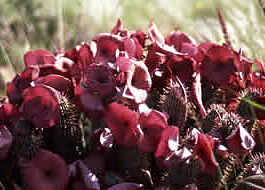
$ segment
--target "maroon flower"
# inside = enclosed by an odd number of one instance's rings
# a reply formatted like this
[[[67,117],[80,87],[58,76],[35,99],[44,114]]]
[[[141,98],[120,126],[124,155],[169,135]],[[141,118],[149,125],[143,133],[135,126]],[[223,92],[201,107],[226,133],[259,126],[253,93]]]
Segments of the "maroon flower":
[[[131,147],[135,145],[138,141],[139,137],[138,136],[138,131],[137,127],[138,123],[138,115],[137,113],[132,111],[128,108],[121,104],[115,102],[111,104],[110,103],[104,117],[104,119],[112,133],[117,143],[118,144],[123,145],[127,147]]]
[[[37,78],[38,78],[39,74],[39,68],[36,66],[28,66],[30,67],[26,67],[22,73],[20,74],[16,85],[18,89],[22,92],[25,89],[29,87],[31,82]]]
[[[172,71],[172,75],[175,76],[177,76],[181,81],[183,83],[187,86],[191,86],[192,83],[194,79],[194,75],[196,71],[196,61],[192,58],[189,56],[179,55],[175,55],[171,57],[165,64],[167,64]]]
[[[148,50],[148,53],[146,59],[145,58],[145,63],[148,68],[148,71],[152,77],[155,72],[160,66],[161,65],[166,61],[166,55],[163,54],[156,51],[156,47],[151,45]]]
[[[75,93],[76,105],[80,110],[81,111],[85,113],[85,115],[91,118],[97,118],[101,117],[104,112],[105,108],[106,109],[98,95],[93,95],[90,90],[90,89],[84,86],[82,82],[80,82],[75,88]]]
[[[19,115],[19,113],[16,107],[12,104],[7,103],[5,102],[1,102],[0,100],[0,126],[7,124],[11,119]]]
[[[263,63],[256,59],[255,58],[255,63],[258,68],[258,70],[253,72],[252,71],[250,75],[251,81],[249,85],[254,88],[261,89],[265,90],[265,67]]]
[[[139,120],[140,126],[143,133],[138,144],[138,146],[141,152],[154,152],[156,149],[160,139],[162,132],[167,127],[167,120],[166,116],[162,113],[158,111],[154,110],[151,110],[149,114],[148,112],[147,116],[146,113],[141,113]]]
[[[150,75],[146,66],[144,63],[136,61],[132,59],[127,58],[124,56],[119,56],[117,59],[117,63],[119,68],[122,73],[126,73],[126,84],[124,89],[123,96],[126,98],[132,99],[137,104],[139,104],[145,101],[147,97],[147,91],[149,91],[151,87],[152,81]]]
[[[157,148],[155,152],[155,156],[158,162],[161,166],[162,167],[166,167],[165,160],[169,158],[173,152],[177,151],[177,150],[179,146],[179,128],[174,126],[169,126],[163,130],[157,146]]]
[[[175,50],[175,48],[166,44],[164,38],[157,28],[154,22],[152,21],[151,21],[148,27],[148,36],[151,42],[156,48],[156,49],[158,52],[163,53],[170,56],[172,55],[179,54],[183,54]]]
[[[109,102],[116,94],[116,83],[112,73],[109,69],[107,65],[99,64],[93,64],[88,66],[84,73],[80,82],[75,88],[75,94],[77,102],[77,106],[89,117],[100,117],[105,109],[104,105],[109,103]]]
[[[12,81],[7,84],[7,95],[9,99],[9,102],[13,104],[18,104],[19,106],[22,101],[22,99],[21,94],[23,90],[29,87],[31,82],[36,79],[39,75],[39,68],[36,66],[32,65],[25,68],[25,69],[21,74],[17,74],[13,79]]]
[[[123,40],[124,46],[124,51],[127,52],[130,57],[133,57],[138,60],[141,60],[143,53],[142,47],[138,41],[137,38],[131,37],[127,37]]]
[[[244,128],[240,123],[239,125],[226,139],[228,150],[236,154],[245,154],[249,152],[254,148],[255,144],[255,142],[251,136]]]
[[[85,71],[88,66],[92,64],[93,60],[94,57],[96,53],[96,49],[92,49],[94,48],[91,46],[95,46],[97,45],[93,43],[95,42],[91,42],[90,44],[86,43],[83,43],[79,48],[78,46],[77,55],[77,63],[81,71]]]
[[[25,54],[24,59],[24,63],[26,67],[28,67],[34,65],[41,65],[54,64],[55,62],[55,58],[49,51],[40,49],[38,49],[34,51],[29,51]]]
[[[201,162],[203,168],[202,168],[205,173],[215,174],[215,173],[217,170],[218,164],[215,160],[213,156],[214,142],[214,140],[209,136],[204,134],[199,133],[197,136],[196,141],[194,146],[194,150],[193,154],[198,157]]]
[[[197,48],[195,44],[193,44],[193,43],[186,34],[183,33],[178,31],[174,31],[166,37],[165,42],[165,43],[169,45],[173,45],[174,48],[179,52],[184,53],[190,56],[195,56],[197,52]]]
[[[115,62],[116,60],[116,51],[120,49],[123,49],[123,42],[121,37],[120,36],[106,33],[101,33],[94,37],[93,40],[96,43],[97,51],[95,59],[95,62],[103,62],[101,63]]]
[[[35,154],[34,158],[20,166],[21,175],[22,175],[23,186],[28,187],[25,189],[30,190],[36,190],[34,189],[43,190],[62,190],[66,189],[68,182],[68,170],[67,166],[65,162],[60,156],[49,151],[48,151],[41,149]]]
[[[139,43],[141,46],[142,47],[146,46],[145,45],[146,38],[146,34],[142,31],[141,30],[137,30],[133,32],[130,36],[132,38],[137,39]]]
[[[235,74],[238,71],[236,59],[236,55],[231,52],[227,47],[223,46],[218,46],[216,45],[207,50],[207,51],[202,61],[201,68],[202,75],[202,79],[205,79],[215,86],[219,87],[227,88],[228,83],[231,76]]]
[[[48,74],[50,75],[45,75],[47,76],[37,78],[34,82],[37,85],[43,84],[44,85],[49,86],[62,93],[66,95],[72,96],[73,92],[73,86],[70,80],[60,75],[52,74]]]
[[[101,98],[111,97],[115,95],[116,95],[116,84],[115,79],[108,66],[107,65],[99,64],[93,64],[89,66],[88,66],[84,74],[82,81],[84,87],[88,88],[88,89],[91,93],[91,94],[99,96]]]
[[[37,128],[45,128],[54,126],[60,119],[60,114],[59,97],[58,92],[54,89],[48,86],[42,85],[37,85],[37,86],[26,88],[28,89],[24,90],[22,95],[23,97],[23,102],[21,106],[21,111],[25,117],[29,121]]]

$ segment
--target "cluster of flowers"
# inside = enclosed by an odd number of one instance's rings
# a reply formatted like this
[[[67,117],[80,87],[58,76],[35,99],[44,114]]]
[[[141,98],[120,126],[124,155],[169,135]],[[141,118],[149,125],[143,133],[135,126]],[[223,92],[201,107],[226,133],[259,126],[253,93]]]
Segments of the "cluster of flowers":
[[[45,50],[28,51],[24,57],[25,69],[7,84],[6,96],[0,101],[0,153],[1,181],[3,185],[12,189],[35,190],[77,190],[122,189],[126,190],[137,189],[209,189],[231,187],[231,180],[239,182],[249,176],[264,174],[264,157],[263,152],[265,133],[264,111],[249,104],[247,101],[265,105],[265,66],[255,59],[258,70],[252,71],[253,62],[244,56],[243,50],[236,51],[228,44],[221,45],[206,41],[197,46],[187,35],[178,31],[172,32],[165,39],[158,30],[154,22],[150,22],[147,34],[140,30],[132,31],[123,28],[120,19],[110,33],[100,33],[89,42],[85,42],[67,51],[62,50],[53,54]],[[89,128],[92,133],[89,139],[85,134],[85,128]],[[234,167],[237,172],[230,172]],[[243,168],[247,165],[252,167]],[[239,176],[240,171],[244,172]]]

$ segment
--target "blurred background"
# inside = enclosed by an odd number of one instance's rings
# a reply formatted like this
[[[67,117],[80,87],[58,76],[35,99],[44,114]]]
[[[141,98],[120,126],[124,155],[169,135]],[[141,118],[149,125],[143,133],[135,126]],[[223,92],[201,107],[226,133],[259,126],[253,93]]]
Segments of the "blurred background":
[[[5,84],[13,78],[16,72],[22,71],[23,67],[23,56],[27,51],[41,48],[49,50],[53,52],[62,48],[66,50],[71,48],[83,41],[90,41],[98,32],[109,32],[112,27],[116,24],[118,17],[122,20],[124,27],[130,29],[141,29],[146,32],[150,19],[154,20],[159,30],[165,35],[169,34],[173,30],[179,30],[188,34],[194,41],[197,45],[204,41],[211,41],[217,43],[225,42],[218,17],[216,12],[216,8],[220,8],[227,26],[228,31],[233,47],[237,50],[241,47],[245,52],[246,56],[253,60],[256,58],[264,62],[265,60],[265,10],[265,1],[261,0],[182,0],[136,0],[132,1],[128,0],[55,0],[0,0],[0,95],[4,95]]]

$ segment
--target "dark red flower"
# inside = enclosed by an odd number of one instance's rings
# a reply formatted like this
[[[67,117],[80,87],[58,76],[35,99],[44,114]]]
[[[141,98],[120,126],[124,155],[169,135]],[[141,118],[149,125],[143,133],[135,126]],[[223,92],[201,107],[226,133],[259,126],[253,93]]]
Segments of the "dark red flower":
[[[171,153],[172,151],[170,148],[168,143],[171,138],[174,139],[174,142],[177,147],[179,144],[179,128],[174,126],[170,126],[170,127],[165,128],[162,132],[155,154],[156,159],[157,158],[161,157],[165,157],[169,155],[170,151]],[[175,151],[177,149],[176,147]]]
[[[119,68],[121,72],[126,73],[126,84],[124,90],[123,95],[125,98],[132,99],[137,104],[139,104],[145,101],[147,97],[147,91],[149,91],[151,87],[152,81],[150,75],[146,66],[144,63],[133,60],[134,59],[127,58],[124,56],[119,56],[117,59],[117,63]]]
[[[81,111],[85,113],[85,115],[91,118],[97,118],[101,117],[105,110],[106,109],[101,100],[100,96],[92,94],[89,88],[85,87],[81,81],[75,88],[75,95],[76,105],[80,110]]]
[[[60,115],[59,96],[58,92],[54,89],[48,86],[42,85],[35,85],[37,86],[26,88],[28,89],[24,90],[22,95],[23,97],[23,102],[21,106],[21,111],[25,117],[29,121],[37,128],[46,128],[54,126],[60,119]]]
[[[178,55],[174,55],[165,63],[172,71],[172,75],[175,76],[177,76],[181,81],[183,83],[187,86],[191,86],[192,83],[194,79],[194,75],[196,71],[196,61],[192,58],[190,56]]]
[[[214,46],[207,50],[207,51],[203,58],[201,66],[202,80],[204,80],[204,79],[208,81],[212,84],[218,87],[220,87],[227,88],[230,77],[235,74],[238,70],[237,65],[236,55],[231,52],[227,47],[223,46]]]
[[[77,63],[81,71],[85,71],[88,66],[92,64],[93,60],[94,57],[96,53],[96,49],[93,49],[93,47],[90,47],[94,45],[95,46],[94,42],[89,43],[91,44],[85,43],[84,43],[79,47],[78,48]]]
[[[29,51],[25,54],[24,59],[24,63],[26,67],[37,65],[41,65],[54,64],[56,60],[54,56],[48,51],[46,50],[38,49],[34,51]]]
[[[146,36],[144,32],[140,30],[137,30],[133,32],[130,36],[130,37],[138,40],[139,44],[143,47],[145,46]]]
[[[227,146],[229,151],[234,153],[237,154],[245,154],[249,152],[254,148],[255,144],[255,142],[251,136],[241,124],[239,124],[239,125],[226,139]]]
[[[14,118],[19,115],[19,112],[16,107],[12,104],[0,101],[0,126],[7,124],[12,118]]]
[[[203,168],[202,168],[205,173],[214,174],[215,174],[217,170],[218,164],[215,160],[213,156],[214,142],[214,140],[210,136],[203,134],[199,133],[197,136],[197,138],[194,146],[194,150],[193,154],[198,157],[201,162]]]
[[[96,43],[97,51],[95,58],[95,62],[103,62],[101,63],[115,62],[116,60],[116,51],[120,49],[122,50],[123,48],[123,42],[121,37],[120,36],[106,33],[101,33],[94,37],[93,40]]]
[[[99,64],[93,64],[89,66],[88,66],[85,72],[82,80],[83,84],[84,87],[88,88],[88,89],[91,93],[91,94],[99,96],[101,98],[111,97],[115,95],[116,95],[116,84],[115,79],[108,66],[107,65]]]
[[[133,57],[138,60],[141,60],[143,53],[142,47],[138,41],[137,38],[131,37],[125,37],[127,38],[123,39],[124,47],[124,51],[128,53],[127,54],[131,57]]]
[[[172,46],[170,46],[165,43],[165,40],[162,34],[160,33],[155,24],[153,21],[151,21],[148,27],[148,36],[151,42],[156,48],[157,51],[161,53],[163,53],[170,56],[177,54],[183,54],[179,52]]]
[[[165,42],[165,43],[169,45],[173,45],[173,46],[178,52],[185,53],[190,56],[195,56],[197,52],[197,48],[195,44],[193,44],[193,43],[186,34],[183,33],[178,31],[174,31],[166,37]]]
[[[161,167],[167,167],[166,161],[172,154],[173,153],[178,150],[179,146],[179,128],[174,126],[165,127],[161,134],[157,147],[155,153],[155,157],[157,161]],[[170,163],[169,165],[171,165]]]
[[[81,76],[81,70],[76,63],[69,59],[64,57],[56,57],[56,62],[53,64],[48,64],[39,66],[40,71],[39,76],[45,76],[50,74],[54,74],[61,75],[71,80],[72,80],[73,84],[77,83],[80,80]]]
[[[62,190],[66,189],[68,182],[68,169],[66,164],[64,160],[60,158],[60,156],[49,151],[48,151],[41,149],[36,154],[33,159],[32,159],[26,163],[20,166],[21,176],[22,176],[23,186],[25,186],[27,190],[48,190],[46,189],[53,190]]]
[[[141,152],[154,152],[156,149],[160,139],[162,132],[167,127],[167,120],[166,116],[162,113],[158,111],[154,110],[150,110],[150,114],[149,112],[146,116],[146,113],[141,113],[139,120],[140,127],[143,133],[138,144],[138,146]]]
[[[21,92],[25,89],[29,87],[31,82],[37,78],[38,78],[39,74],[39,68],[36,66],[29,66],[24,69],[24,70],[19,76],[17,83],[17,87]]]
[[[9,102],[13,104],[18,104],[19,106],[22,101],[22,99],[21,94],[23,90],[29,87],[31,82],[36,79],[39,75],[39,68],[36,66],[32,65],[25,68],[24,70],[21,74],[17,74],[13,79],[12,81],[7,84],[7,95],[9,99]]]
[[[106,122],[108,127],[111,131],[118,145],[119,144],[127,147],[131,147],[135,145],[136,145],[139,139],[139,133],[137,128],[138,122],[138,114],[121,104],[115,102],[111,104],[110,103],[104,117],[104,121]]]
[[[166,61],[166,55],[163,54],[156,51],[156,47],[151,45],[148,50],[148,53],[146,59],[145,58],[145,63],[148,68],[148,71],[152,77],[155,72],[160,66],[161,65]]]
[[[48,86],[49,86],[57,90],[58,91],[63,93],[63,94],[71,96],[73,93],[73,86],[70,80],[60,75],[52,74],[50,74],[43,77],[40,77],[38,78],[34,81],[36,85],[42,84]]]

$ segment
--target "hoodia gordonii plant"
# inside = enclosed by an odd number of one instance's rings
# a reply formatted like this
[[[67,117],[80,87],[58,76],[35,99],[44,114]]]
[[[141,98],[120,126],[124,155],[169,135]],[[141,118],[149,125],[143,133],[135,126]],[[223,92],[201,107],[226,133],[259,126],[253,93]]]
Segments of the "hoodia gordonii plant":
[[[66,51],[60,50],[54,54],[46,50],[38,49],[27,52],[24,56],[24,70],[16,75],[7,85],[6,94],[0,101],[0,177],[1,187],[6,189],[41,190],[54,189],[58,190],[101,189],[115,190],[148,189],[174,189],[189,190],[200,189],[204,190],[223,189],[249,188],[249,183],[264,189],[264,166],[265,113],[262,107],[265,103],[264,93],[265,87],[265,72],[263,64],[258,62],[258,70],[252,71],[253,62],[245,56],[242,50],[234,50],[230,41],[221,45],[209,41],[197,44],[184,33],[175,30],[164,38],[152,20],[148,27],[148,31],[125,29],[119,19],[111,32],[98,34],[90,41],[82,43]],[[32,178],[37,182],[32,184]],[[224,19],[221,24],[224,28]]]

